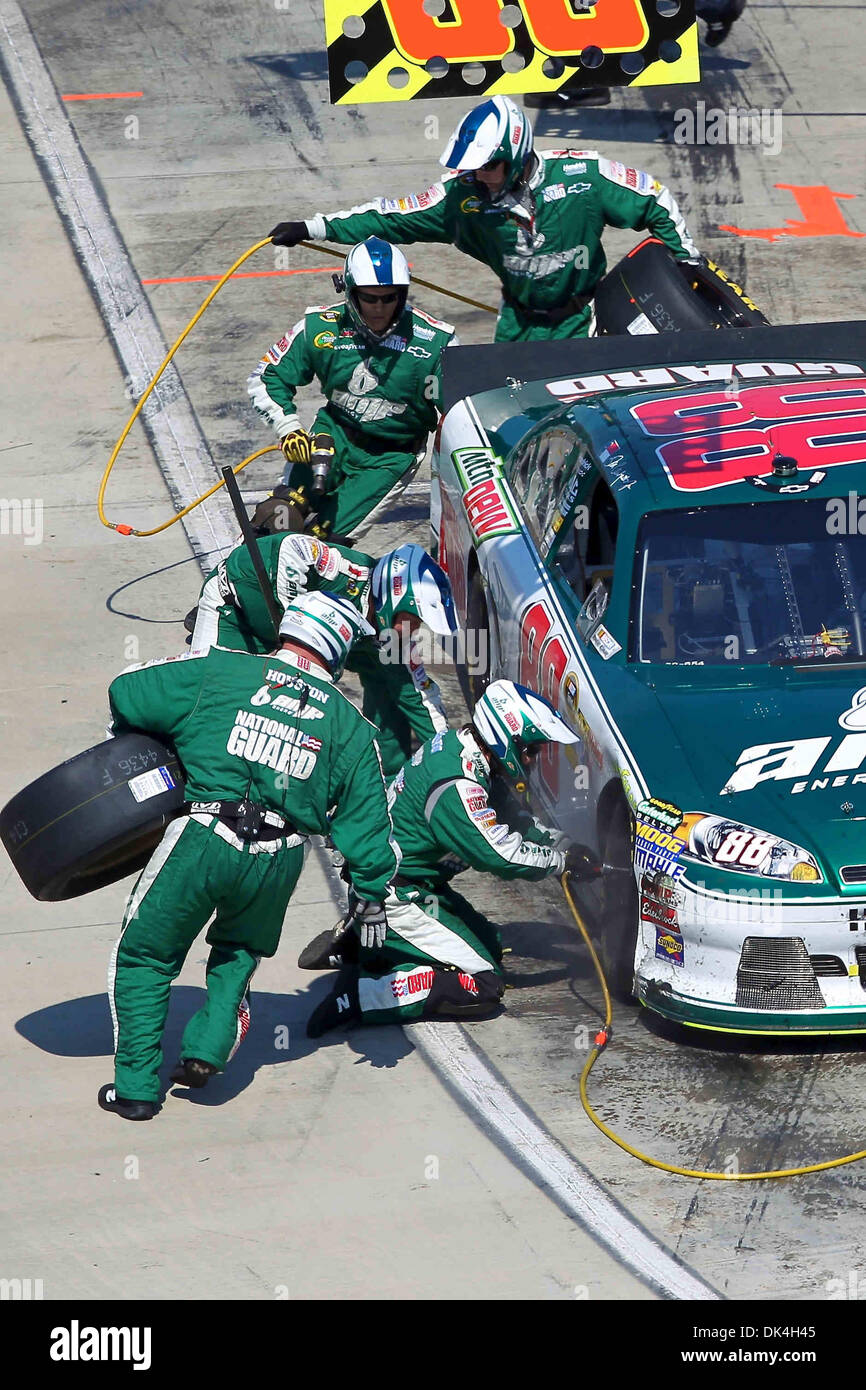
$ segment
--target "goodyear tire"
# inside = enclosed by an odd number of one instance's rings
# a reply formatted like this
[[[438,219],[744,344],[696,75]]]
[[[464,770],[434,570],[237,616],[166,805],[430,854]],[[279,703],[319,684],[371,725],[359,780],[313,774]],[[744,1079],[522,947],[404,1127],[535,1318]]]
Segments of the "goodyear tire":
[[[599,334],[647,333],[766,325],[768,321],[740,287],[712,262],[691,266],[677,261],[667,247],[658,240],[648,239],[623,258],[599,283],[595,297],[598,330]]]
[[[474,654],[477,658],[478,669],[470,669],[467,664],[459,664],[458,669],[458,679],[470,713],[490,681],[490,638],[489,615],[480,572],[476,570],[470,583],[467,605],[466,632],[478,635],[474,647]],[[464,651],[468,658],[470,647],[468,639]]]
[[[43,775],[19,792],[0,812],[0,838],[28,891],[40,901],[57,901],[72,898],[110,884],[142,868],[168,823],[183,805],[183,776],[176,755],[157,739],[143,734],[127,733],[94,746]]]
[[[639,925],[639,896],[632,869],[632,815],[623,795],[618,798],[602,840],[603,859],[607,863],[630,871],[607,875],[604,881],[601,938],[601,959],[611,994],[621,1002],[632,1002],[634,994],[634,964]]]

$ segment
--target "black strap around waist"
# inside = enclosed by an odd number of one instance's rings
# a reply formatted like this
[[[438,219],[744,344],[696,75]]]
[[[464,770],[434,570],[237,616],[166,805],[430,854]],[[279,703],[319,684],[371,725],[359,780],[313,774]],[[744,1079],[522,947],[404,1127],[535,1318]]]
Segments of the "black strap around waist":
[[[593,299],[593,294],[572,295],[564,304],[547,308],[535,308],[524,305],[503,290],[503,299],[519,316],[532,323],[555,325],[582,311]]]
[[[213,814],[243,841],[254,842],[272,840],[299,833],[295,827],[281,815],[255,803],[247,801],[227,801],[197,802],[185,802],[179,814],[183,815],[204,814]]]

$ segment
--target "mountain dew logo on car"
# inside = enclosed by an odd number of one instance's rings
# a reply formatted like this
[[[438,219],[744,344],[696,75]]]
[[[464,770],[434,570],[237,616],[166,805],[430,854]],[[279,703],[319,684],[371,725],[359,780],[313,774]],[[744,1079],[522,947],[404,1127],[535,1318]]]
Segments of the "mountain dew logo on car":
[[[476,545],[492,537],[517,532],[520,528],[520,520],[508,493],[503,478],[503,461],[489,448],[462,448],[453,452],[452,457],[459,478],[465,490],[462,501]]]

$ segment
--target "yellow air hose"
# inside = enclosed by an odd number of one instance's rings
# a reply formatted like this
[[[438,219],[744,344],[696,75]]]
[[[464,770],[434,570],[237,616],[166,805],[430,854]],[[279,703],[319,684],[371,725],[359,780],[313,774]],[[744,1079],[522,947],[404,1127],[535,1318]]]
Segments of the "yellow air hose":
[[[246,260],[272,241],[269,237],[254,243],[240,256],[218,281],[173,344],[137,403],[114,447],[102,476],[97,495],[97,508],[100,521],[104,526],[125,536],[148,537],[158,534],[179,521],[225,485],[222,479],[187,506],[156,527],[144,530],[135,528],[128,524],[107,520],[104,508],[104,498],[109,478],[122,448],[134,423],[167,367],[182,344],[226,283]],[[413,277],[413,282],[480,309],[493,313],[498,312],[489,306],[427,281]],[[250,463],[270,452],[283,452],[278,444],[257,450],[232,469],[235,476]],[[346,254],[304,240],[300,245],[321,254],[343,260]]]
[[[720,1172],[683,1167],[656,1159],[629,1144],[601,1120],[589,1102],[587,1091],[587,1081],[592,1068],[606,1046],[611,1035],[612,1015],[611,998],[603,969],[586,927],[573,899],[566,872],[561,880],[564,893],[574,919],[588,948],[602,988],[605,1012],[604,1024],[595,1038],[595,1045],[588,1058],[580,1078],[580,1095],[583,1108],[591,1121],[605,1136],[625,1152],[656,1169],[690,1178],[724,1181],[744,1181],[776,1179],[818,1172],[843,1166],[866,1158],[866,1149],[824,1162],[797,1167],[759,1172],[741,1173]]]

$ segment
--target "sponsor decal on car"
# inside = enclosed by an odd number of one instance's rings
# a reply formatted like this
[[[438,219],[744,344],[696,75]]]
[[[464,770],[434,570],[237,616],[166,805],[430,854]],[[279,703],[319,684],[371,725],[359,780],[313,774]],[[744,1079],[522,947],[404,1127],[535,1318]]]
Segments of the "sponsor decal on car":
[[[545,389],[561,403],[571,403],[593,393],[624,389],[636,390],[678,385],[682,383],[705,384],[735,380],[760,380],[821,375],[864,376],[864,369],[857,364],[829,362],[754,362],[749,362],[632,369],[546,382]]]
[[[677,831],[683,820],[683,814],[680,808],[671,803],[666,802],[657,798],[644,798],[637,804],[637,813],[643,820],[656,824],[673,831]]]
[[[738,757],[735,770],[721,789],[720,795],[727,795],[750,790],[765,781],[792,781],[791,794],[866,783],[866,773],[857,772],[866,757],[866,686],[854,693],[850,706],[838,717],[839,726],[847,731],[825,763],[819,776],[810,781],[808,775],[816,769],[832,740],[832,734],[793,740],[778,740],[745,748]]]
[[[608,660],[622,650],[621,646],[607,629],[600,623],[590,638],[591,644],[604,660]]]
[[[683,937],[678,933],[672,932],[656,926],[656,934],[655,957],[664,960],[681,967],[684,965],[684,944]]]
[[[635,830],[634,859],[635,867],[643,871],[659,871],[675,879],[681,877],[685,871],[685,867],[679,862],[680,856],[686,847],[686,841],[657,826],[638,819]]]

